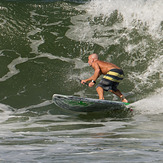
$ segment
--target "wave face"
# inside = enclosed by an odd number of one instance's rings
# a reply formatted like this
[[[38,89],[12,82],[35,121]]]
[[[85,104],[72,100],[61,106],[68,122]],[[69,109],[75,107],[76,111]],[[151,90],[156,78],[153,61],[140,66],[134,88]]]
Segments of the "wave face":
[[[112,62],[124,69],[126,75],[125,79],[119,88],[127,95],[130,101],[136,101],[154,93],[158,90],[162,88],[163,78],[162,73],[163,69],[162,40],[163,36],[162,9],[162,0],[155,1],[151,0],[146,1],[142,0],[131,1],[127,0],[101,0],[93,0],[91,1],[80,1],[80,3],[71,3],[72,1],[63,2],[63,1],[40,3],[31,3],[26,1],[22,3],[18,2],[12,3],[7,1],[2,3],[0,8],[1,16],[0,24],[1,32],[0,59],[1,64],[0,80],[1,88],[5,89],[5,93],[1,93],[0,96],[8,104],[14,105],[14,107],[21,107],[38,103],[50,98],[53,93],[72,94],[78,94],[86,96],[97,93],[95,90],[84,90],[78,83],[77,78],[84,78],[89,76],[92,72],[86,63],[88,55],[93,52],[98,53],[101,60]]]

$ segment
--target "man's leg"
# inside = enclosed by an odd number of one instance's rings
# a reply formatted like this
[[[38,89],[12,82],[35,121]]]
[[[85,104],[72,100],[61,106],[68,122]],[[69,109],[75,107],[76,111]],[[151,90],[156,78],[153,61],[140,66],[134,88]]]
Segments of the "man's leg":
[[[116,95],[120,98],[122,102],[124,102],[128,103],[128,101],[124,96],[119,90],[115,91],[111,90],[109,91],[113,93]]]
[[[102,87],[97,87],[96,90],[99,96],[99,100],[100,99],[104,100],[104,91]]]

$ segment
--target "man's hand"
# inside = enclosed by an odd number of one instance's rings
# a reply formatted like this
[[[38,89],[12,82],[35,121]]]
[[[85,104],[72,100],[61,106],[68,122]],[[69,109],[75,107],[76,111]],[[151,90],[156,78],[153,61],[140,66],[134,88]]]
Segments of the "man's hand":
[[[86,80],[81,80],[81,84],[84,84],[82,85],[86,84]]]
[[[90,82],[89,85],[89,87],[93,87],[95,84],[96,83]]]

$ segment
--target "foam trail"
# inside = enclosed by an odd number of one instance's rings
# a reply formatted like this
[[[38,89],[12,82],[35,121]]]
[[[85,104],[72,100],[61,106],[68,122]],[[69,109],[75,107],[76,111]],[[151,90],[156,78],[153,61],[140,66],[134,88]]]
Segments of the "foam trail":
[[[53,103],[52,102],[51,100],[47,100],[43,102],[42,103],[30,106],[25,108],[25,109],[29,109],[42,107],[47,106]]]
[[[136,102],[130,105],[134,108],[134,109],[142,114],[162,114],[163,112],[163,88],[159,90],[155,93],[155,94],[143,99]]]
[[[29,58],[25,58],[19,57],[15,59],[7,66],[9,70],[9,72],[7,74],[0,78],[0,82],[3,81],[5,81],[15,75],[19,73],[20,72],[19,69],[16,69],[16,65],[23,63],[29,60],[27,59]]]
[[[14,109],[9,106],[1,103],[0,104],[0,123],[5,122],[10,116],[13,112],[12,110]]]
[[[36,57],[32,59],[41,58],[45,58],[45,57],[52,60],[55,59],[56,59],[60,60],[64,62],[73,63],[75,67],[73,68],[75,69],[79,69],[84,68],[88,66],[88,64],[83,62],[80,58],[74,58],[72,59],[60,56],[53,55],[49,53],[39,53],[41,54]]]
[[[16,75],[21,71],[15,67],[18,65],[24,63],[30,60],[33,60],[39,58],[45,58],[45,57],[49,59],[53,60],[57,59],[62,61],[64,62],[73,63],[75,65],[75,69],[78,69],[82,67],[83,68],[88,66],[88,65],[84,63],[81,59],[77,58],[72,59],[60,56],[53,55],[49,53],[39,53],[39,55],[35,57],[28,59],[30,58],[25,58],[19,57],[15,59],[7,66],[9,70],[10,71],[5,74],[5,75],[0,78],[0,82],[5,81],[14,76],[15,75]],[[3,55],[0,50],[0,56],[4,56]]]
[[[22,113],[23,113],[28,110],[36,108],[44,107],[52,104],[53,103],[52,100],[47,100],[43,102],[35,105],[33,105],[26,107],[18,109],[17,112]]]

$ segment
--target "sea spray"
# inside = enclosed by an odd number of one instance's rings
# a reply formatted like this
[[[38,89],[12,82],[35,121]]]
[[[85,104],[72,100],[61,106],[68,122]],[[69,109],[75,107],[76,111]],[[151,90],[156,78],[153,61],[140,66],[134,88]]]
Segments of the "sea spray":
[[[150,95],[149,96],[137,101],[138,102],[133,102],[135,103],[131,104],[131,108],[132,106],[134,110],[142,114],[152,114],[150,115],[154,114],[152,115],[157,114],[162,114],[163,112],[163,88],[160,88],[162,89],[158,89],[155,93],[153,93]]]

